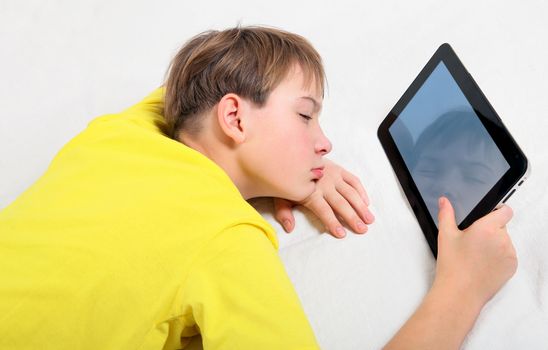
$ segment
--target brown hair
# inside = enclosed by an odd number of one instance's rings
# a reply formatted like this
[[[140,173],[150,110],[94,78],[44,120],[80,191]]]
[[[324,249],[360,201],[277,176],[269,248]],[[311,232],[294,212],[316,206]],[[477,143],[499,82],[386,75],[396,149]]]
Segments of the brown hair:
[[[172,137],[176,138],[180,130],[184,129],[191,133],[196,133],[200,131],[201,124],[197,117],[214,106],[228,93],[234,93],[253,102],[260,107],[264,105],[270,93],[285,77],[294,64],[299,64],[305,75],[305,83],[309,84],[314,80],[323,97],[325,82],[325,75],[320,55],[307,40],[298,35],[273,28],[252,26],[231,28],[223,31],[206,31],[190,39],[180,50],[170,64],[167,75],[164,112],[167,124],[167,133]]]

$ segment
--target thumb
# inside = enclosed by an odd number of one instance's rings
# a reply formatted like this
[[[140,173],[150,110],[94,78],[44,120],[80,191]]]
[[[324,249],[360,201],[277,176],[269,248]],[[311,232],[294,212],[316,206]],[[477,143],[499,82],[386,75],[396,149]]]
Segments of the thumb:
[[[275,218],[283,227],[286,232],[289,233],[293,230],[294,224],[294,217],[292,211],[293,203],[287,200],[279,198],[274,198],[274,209],[275,213],[274,214]]]
[[[450,202],[447,198],[443,196],[439,198],[439,204],[438,223],[439,231],[448,232],[455,231],[453,230],[458,229],[455,218],[455,213],[453,208]]]

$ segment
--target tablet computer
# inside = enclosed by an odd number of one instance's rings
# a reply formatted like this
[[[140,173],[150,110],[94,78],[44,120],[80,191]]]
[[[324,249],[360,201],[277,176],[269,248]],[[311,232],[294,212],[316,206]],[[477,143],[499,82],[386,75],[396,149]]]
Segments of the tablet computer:
[[[438,198],[445,195],[452,203],[459,229],[464,229],[506,201],[527,177],[529,168],[527,159],[489,102],[448,43],[442,44],[383,121],[378,130],[378,137],[433,253],[437,258],[438,210]]]

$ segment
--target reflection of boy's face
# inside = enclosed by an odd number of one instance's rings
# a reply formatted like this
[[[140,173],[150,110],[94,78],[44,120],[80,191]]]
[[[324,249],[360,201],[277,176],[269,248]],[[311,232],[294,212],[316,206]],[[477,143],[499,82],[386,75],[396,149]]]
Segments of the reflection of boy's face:
[[[304,75],[300,67],[296,66],[288,75],[270,94],[265,105],[261,107],[252,107],[250,111],[253,116],[248,121],[252,128],[247,143],[246,170],[261,194],[295,200],[303,200],[315,190],[315,183],[322,175],[323,161],[322,157],[331,150],[331,144],[322,131],[318,120],[322,99],[321,92],[316,89],[313,81],[308,87],[304,83]]]
[[[423,150],[412,172],[412,176],[419,189],[434,220],[437,225],[438,199],[442,195],[447,197],[453,205],[456,213],[457,223],[461,222],[469,212],[489,190],[500,177],[496,170],[485,165],[490,157],[490,151],[483,141],[471,148],[469,138],[463,137],[445,145],[441,144],[443,140],[437,144],[430,145]]]

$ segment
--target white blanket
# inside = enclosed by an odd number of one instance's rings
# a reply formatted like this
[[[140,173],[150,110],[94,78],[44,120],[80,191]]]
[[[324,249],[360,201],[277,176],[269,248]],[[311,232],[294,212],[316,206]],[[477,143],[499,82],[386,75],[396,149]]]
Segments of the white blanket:
[[[465,343],[464,349],[548,349],[548,166],[545,150],[548,145],[548,98],[547,3],[539,0],[504,5],[499,1],[462,1],[449,3],[429,0],[409,1],[302,3],[239,1],[200,2],[90,1],[68,2],[52,1],[3,2],[0,6],[0,41],[2,48],[0,95],[3,114],[0,118],[0,208],[5,206],[40,176],[57,150],[97,115],[118,111],[138,100],[160,84],[169,60],[182,42],[203,30],[243,24],[267,24],[297,32],[310,39],[324,57],[329,86],[321,118],[323,126],[335,147],[329,157],[359,176],[369,192],[376,221],[365,235],[350,234],[341,241],[324,233],[321,223],[308,212],[297,212],[296,231],[288,236],[272,218],[270,201],[260,200],[254,203],[278,229],[281,246],[280,255],[323,349],[377,349],[387,342],[417,307],[432,283],[435,262],[377,139],[376,128],[439,45],[449,41],[530,160],[533,174],[508,203],[516,213],[508,227],[519,257],[519,271],[485,307]]]

